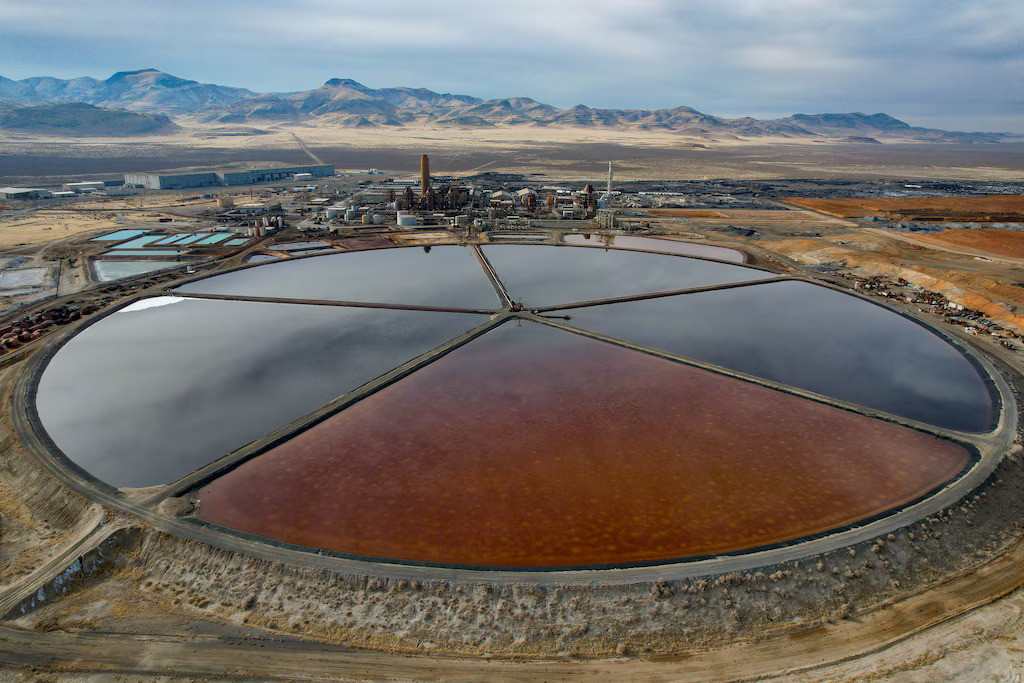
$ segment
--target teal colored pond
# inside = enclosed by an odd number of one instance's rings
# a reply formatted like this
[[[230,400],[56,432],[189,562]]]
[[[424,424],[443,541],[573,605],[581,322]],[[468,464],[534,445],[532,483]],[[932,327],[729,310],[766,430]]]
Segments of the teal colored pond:
[[[127,250],[114,250],[106,252],[104,255],[111,256],[174,256],[184,253],[176,250],[151,249],[133,250],[125,249]]]
[[[164,238],[156,242],[151,243],[155,246],[160,246],[165,245],[172,244],[189,236],[185,234],[176,234]]]
[[[176,246],[195,243],[207,237],[209,237],[209,233],[196,233],[188,236],[176,242]]]
[[[93,241],[118,241],[127,239],[144,234],[147,230],[137,230],[128,229],[124,230],[121,230],[97,237],[91,239]]]
[[[197,245],[212,245],[221,242],[231,236],[231,233],[219,233],[210,235],[194,243]]]
[[[139,237],[133,240],[115,246],[112,248],[118,250],[127,249],[137,249],[148,245],[161,239],[162,235],[149,235],[147,236]]]

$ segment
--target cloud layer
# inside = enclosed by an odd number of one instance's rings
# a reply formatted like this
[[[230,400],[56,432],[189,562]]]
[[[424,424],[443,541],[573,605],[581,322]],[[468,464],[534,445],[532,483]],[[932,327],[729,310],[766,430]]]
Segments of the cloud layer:
[[[1018,0],[863,0],[843,3],[832,0],[459,0],[360,2],[345,0],[295,0],[285,3],[262,0],[156,0],[144,3],[121,0],[50,0],[45,7],[20,0],[0,0],[0,74],[12,78],[40,75],[104,77],[115,71],[152,67],[197,80],[266,91],[306,90],[332,77],[349,77],[375,87],[406,85],[487,97],[526,96],[565,108],[579,103],[602,107],[660,108],[684,104],[718,115],[782,116],[798,112],[884,111],[915,124],[963,129],[1024,131],[1024,14]]]

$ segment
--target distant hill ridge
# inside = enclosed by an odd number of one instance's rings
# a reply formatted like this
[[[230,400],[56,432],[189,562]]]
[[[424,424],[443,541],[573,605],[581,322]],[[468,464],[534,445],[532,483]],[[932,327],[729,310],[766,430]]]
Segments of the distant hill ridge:
[[[97,107],[90,104],[71,102],[52,103],[39,105],[21,105],[0,101],[0,130],[39,134],[70,136],[110,136],[167,134],[179,129],[166,114],[153,114]]]
[[[415,124],[468,127],[513,126],[566,126],[592,128],[606,127],[669,131],[698,137],[713,138],[783,137],[797,139],[834,138],[854,141],[869,138],[883,141],[887,138],[927,142],[994,143],[1013,136],[1001,133],[966,133],[914,127],[888,115],[855,113],[796,114],[782,119],[760,120],[750,117],[731,119],[706,114],[685,106],[656,110],[591,108],[581,104],[564,110],[527,98],[482,99],[466,95],[439,93],[423,88],[402,87],[374,89],[350,79],[335,78],[312,90],[288,93],[256,93],[247,89],[200,83],[151,69],[119,72],[106,79],[34,77],[17,81],[0,77],[0,100],[26,105],[81,103],[103,108],[164,115],[203,122],[234,123],[282,123],[311,122],[353,127],[396,126]]]

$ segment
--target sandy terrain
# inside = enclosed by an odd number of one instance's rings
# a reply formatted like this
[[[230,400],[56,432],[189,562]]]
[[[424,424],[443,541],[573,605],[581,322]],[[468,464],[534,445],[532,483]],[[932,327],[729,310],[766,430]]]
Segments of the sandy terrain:
[[[180,196],[169,197],[165,194],[140,194],[122,198],[118,197],[89,199],[74,205],[74,209],[84,211],[127,210],[151,210],[177,208],[182,206],[195,207],[216,207],[216,199],[205,199],[200,196],[195,198],[184,196],[185,190]],[[249,197],[248,191],[226,191],[222,188],[218,188],[218,196]],[[194,194],[205,193],[208,188],[196,188],[190,191]]]
[[[8,220],[0,221],[0,248],[8,248],[18,246],[44,243],[64,238],[85,232],[104,229],[118,229],[124,227],[133,227],[132,224],[143,221],[146,217],[140,215],[107,213],[103,212],[90,213],[59,211],[39,211],[19,216],[11,216]]]
[[[740,644],[705,653],[684,653],[668,656],[627,656],[595,661],[552,660],[533,662],[446,660],[424,656],[412,657],[318,644],[302,645],[298,641],[226,622],[213,616],[186,615],[168,599],[158,601],[131,582],[111,580],[89,588],[37,614],[28,631],[0,630],[0,647],[13,662],[83,673],[110,670],[147,670],[178,676],[218,674],[285,676],[294,679],[378,680],[382,678],[467,680],[565,680],[585,677],[589,680],[700,681],[770,676],[772,680],[808,681],[871,680],[988,680],[1011,677],[1024,666],[1023,591],[1012,589],[1021,579],[1009,556],[975,575],[861,619],[843,621],[794,637]],[[984,606],[992,592],[1012,591],[1006,598]],[[160,636],[168,626],[185,637]],[[140,608],[125,610],[125,598]],[[837,664],[828,663],[844,656],[850,658]],[[938,625],[916,631],[938,620]]]
[[[45,208],[11,211],[0,211],[0,249],[22,246],[44,244],[92,231],[105,230],[195,227],[180,223],[181,217],[216,207],[216,200],[159,194],[151,194],[122,198],[88,198],[57,208]],[[158,222],[162,218],[172,218],[179,222],[172,225]],[[248,192],[237,196],[248,196]]]
[[[254,135],[252,126],[231,131],[221,126],[190,125],[176,135],[139,138],[95,138],[91,139],[0,137],[0,178],[6,183],[37,176],[72,177],[84,174],[116,176],[122,172],[242,163],[333,163],[341,172],[371,168],[415,173],[420,153],[431,154],[432,170],[438,174],[462,175],[489,171],[521,174],[555,179],[598,180],[605,175],[608,159],[616,161],[616,177],[621,180],[730,178],[753,179],[825,177],[876,177],[1014,180],[1024,179],[1024,144],[968,145],[810,143],[781,138],[725,139],[690,138],[670,132],[539,126],[479,128],[388,127],[361,129],[303,125],[269,126]]]

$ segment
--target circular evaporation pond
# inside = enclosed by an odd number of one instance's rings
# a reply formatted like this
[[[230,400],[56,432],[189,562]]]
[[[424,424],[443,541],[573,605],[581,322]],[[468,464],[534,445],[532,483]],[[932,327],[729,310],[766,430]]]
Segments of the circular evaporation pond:
[[[52,445],[88,475],[118,489],[170,485],[193,492],[203,522],[277,542],[353,556],[452,566],[538,568],[652,564],[762,549],[814,537],[883,517],[926,497],[963,474],[975,461],[972,435],[991,431],[999,408],[988,378],[970,358],[922,324],[854,296],[726,261],[643,251],[512,244],[374,250],[263,264],[193,281],[159,297],[140,300],[86,327],[58,349],[40,374],[34,407]]]

